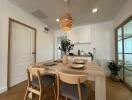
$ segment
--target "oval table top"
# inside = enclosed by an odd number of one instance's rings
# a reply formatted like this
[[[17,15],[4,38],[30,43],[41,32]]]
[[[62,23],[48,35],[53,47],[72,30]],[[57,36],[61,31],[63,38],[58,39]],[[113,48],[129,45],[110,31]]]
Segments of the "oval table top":
[[[46,62],[42,62],[34,64],[35,66],[41,68],[45,68],[48,73],[52,73],[56,74],[60,71],[61,71],[71,74],[86,74],[96,76],[96,75],[99,76],[97,75],[104,76],[105,76],[105,74],[104,69],[99,66],[94,62],[86,62],[84,65],[83,63],[84,67],[84,68],[77,69],[70,67],[74,64],[72,63],[71,62],[67,64],[63,64],[62,62],[48,61]]]

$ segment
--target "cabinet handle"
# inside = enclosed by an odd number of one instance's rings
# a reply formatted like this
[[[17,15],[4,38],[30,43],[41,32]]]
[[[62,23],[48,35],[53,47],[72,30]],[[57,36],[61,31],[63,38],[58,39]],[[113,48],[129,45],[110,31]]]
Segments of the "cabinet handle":
[[[36,52],[32,52],[32,54],[36,54]]]

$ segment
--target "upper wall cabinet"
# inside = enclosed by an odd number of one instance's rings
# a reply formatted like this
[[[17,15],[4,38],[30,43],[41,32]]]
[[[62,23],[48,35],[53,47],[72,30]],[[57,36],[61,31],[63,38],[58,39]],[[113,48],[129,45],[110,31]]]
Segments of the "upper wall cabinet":
[[[71,40],[72,43],[90,43],[91,41],[91,29],[90,25],[84,25],[86,26],[81,26],[73,28],[72,29],[71,31],[67,33],[67,38]]]
[[[72,28],[72,30],[71,31],[67,33],[67,38],[71,40],[72,43],[78,43],[78,32],[77,28]]]
[[[81,43],[90,43],[91,41],[91,29],[90,25],[84,25],[86,26],[82,26],[78,27],[78,42]]]

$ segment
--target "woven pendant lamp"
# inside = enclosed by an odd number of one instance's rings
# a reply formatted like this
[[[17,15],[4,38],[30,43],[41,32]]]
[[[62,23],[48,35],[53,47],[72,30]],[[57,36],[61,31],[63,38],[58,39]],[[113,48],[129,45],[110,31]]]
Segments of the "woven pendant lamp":
[[[65,13],[60,19],[59,24],[61,29],[65,32],[67,32],[71,30],[73,24],[73,20],[71,15],[69,13]]]
[[[64,13],[63,16],[62,15],[59,21],[60,28],[65,32],[67,32],[71,30],[73,23],[73,19],[70,13]],[[66,0],[63,0],[67,3],[69,1],[67,0],[65,1]]]

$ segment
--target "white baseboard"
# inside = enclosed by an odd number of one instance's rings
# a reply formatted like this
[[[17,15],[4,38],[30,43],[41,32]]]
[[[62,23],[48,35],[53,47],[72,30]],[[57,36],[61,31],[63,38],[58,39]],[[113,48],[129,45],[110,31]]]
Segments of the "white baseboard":
[[[0,94],[6,91],[7,91],[7,87],[3,87],[5,88],[0,88]]]

